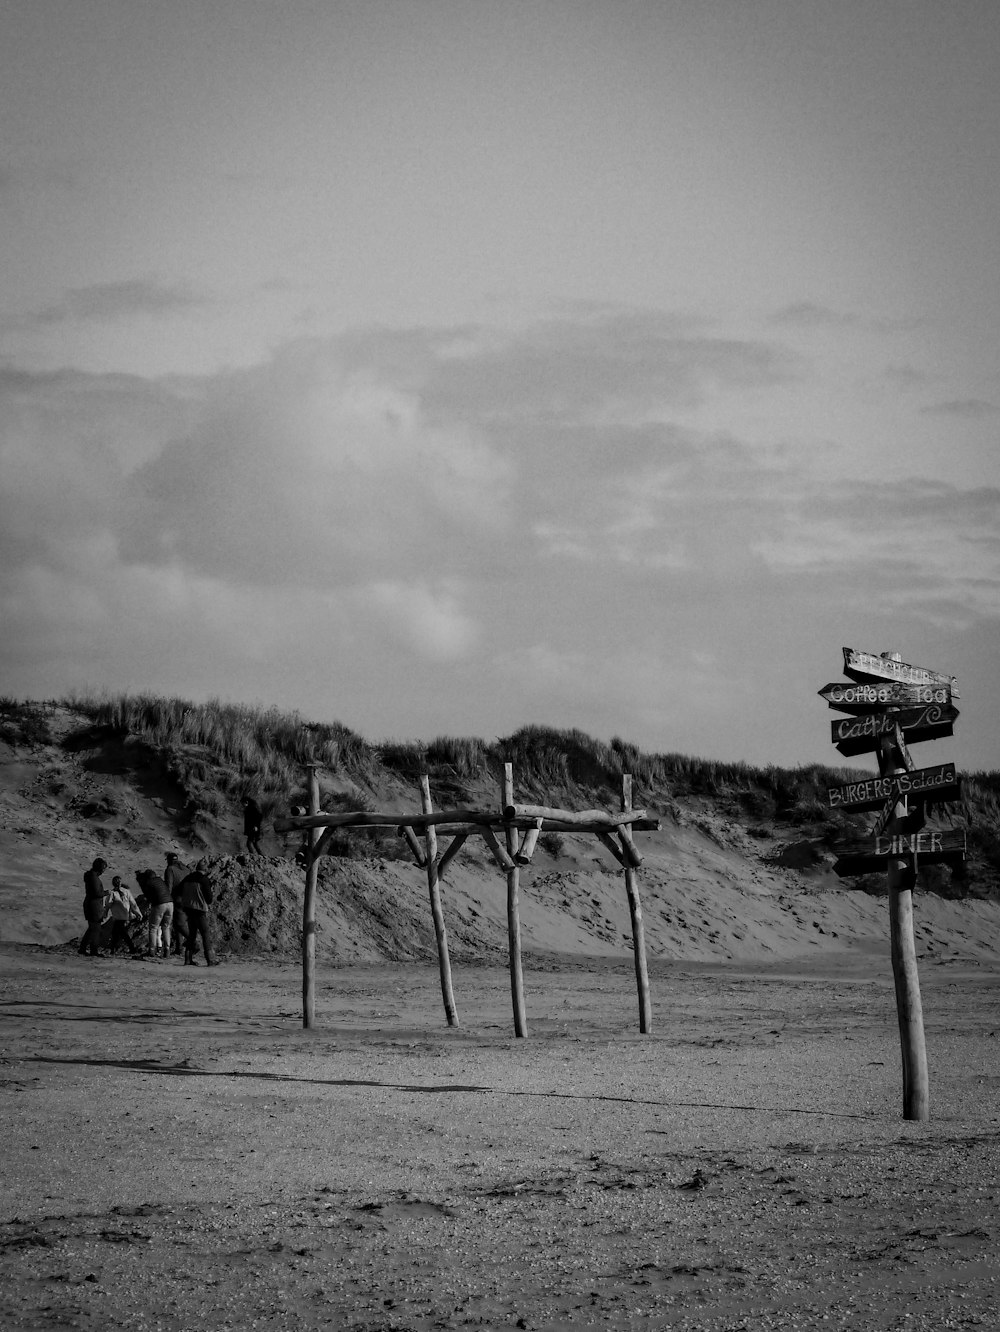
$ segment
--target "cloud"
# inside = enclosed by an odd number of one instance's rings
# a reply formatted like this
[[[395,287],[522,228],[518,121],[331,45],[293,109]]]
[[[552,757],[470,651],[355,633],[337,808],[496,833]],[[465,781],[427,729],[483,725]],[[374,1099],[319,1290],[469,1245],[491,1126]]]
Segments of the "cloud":
[[[756,412],[761,390],[798,371],[779,346],[710,337],[655,317],[594,310],[527,328],[370,329],[292,342],[255,367],[184,380],[0,370],[0,661],[10,687],[57,693],[81,681],[204,697],[219,694],[293,706],[379,734],[436,734],[459,725],[480,733],[533,720],[643,739],[643,721],[658,728],[654,745],[704,752],[709,731],[719,757],[751,726],[768,725],[749,683],[766,675],[777,708],[783,684],[782,644],[817,639],[820,624],[854,624],[861,608],[878,608],[892,625],[951,630],[997,622],[1000,601],[1000,495],[912,477],[884,485],[820,474],[812,454],[699,427],[689,405],[729,392]]]
[[[462,605],[464,589],[458,580],[448,580],[433,588],[421,579],[377,582],[360,590],[359,595],[376,608],[406,644],[427,658],[442,662],[465,657],[476,640],[479,630],[476,619]]]
[[[419,396],[369,367],[351,368],[330,341],[305,341],[287,349],[265,366],[219,378],[211,388],[202,417],[184,438],[172,442],[134,475],[128,497],[129,520],[123,534],[123,555],[129,560],[153,563],[177,561],[202,573],[260,585],[352,586],[376,580],[392,581],[401,571],[433,579],[450,572],[474,546],[486,547],[505,527],[512,468],[490,444],[459,424],[449,428],[426,421]]]
[[[861,321],[858,315],[834,310],[830,307],[810,301],[800,301],[784,307],[774,312],[770,317],[770,322],[776,325],[799,328],[832,327],[836,328],[857,326]]]
[[[784,306],[770,315],[769,322],[775,326],[801,330],[816,329],[840,330],[854,328],[884,334],[907,332],[918,326],[920,321],[911,317],[873,316],[854,311],[837,310],[829,306],[808,300],[804,300]]]
[[[831,588],[878,600],[887,607],[905,608],[909,614],[941,623],[945,606],[951,623],[961,626],[979,618],[997,619],[1000,596],[1000,490],[984,487],[968,490],[916,477],[887,484],[862,484],[850,480],[811,494],[793,487],[782,501],[782,521],[753,543],[753,549],[775,573],[821,576]]]
[[[32,320],[37,324],[53,324],[71,320],[108,322],[140,315],[156,317],[195,309],[208,303],[207,297],[181,284],[167,285],[152,279],[134,279],[115,282],[96,284],[68,290],[59,301],[35,313]]]
[[[471,335],[439,355],[424,389],[428,414],[452,417],[457,410],[472,411],[483,424],[523,421],[563,423],[654,419],[670,409],[696,406],[718,388],[752,389],[783,382],[799,372],[799,360],[786,349],[764,341],[698,336],[680,331],[675,320],[649,312],[599,312],[583,318],[543,321],[510,337],[499,337],[493,330]]]
[[[994,416],[1000,411],[1000,407],[993,403],[982,399],[971,398],[967,399],[950,400],[934,403],[921,408],[921,415],[952,417],[973,420],[983,419]]]

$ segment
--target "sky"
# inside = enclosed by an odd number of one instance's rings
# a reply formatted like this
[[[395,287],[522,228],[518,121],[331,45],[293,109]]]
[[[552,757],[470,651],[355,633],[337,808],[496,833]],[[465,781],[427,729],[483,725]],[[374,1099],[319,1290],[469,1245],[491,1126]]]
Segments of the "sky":
[[[964,770],[1000,769],[1000,10],[992,0],[233,0],[5,0],[0,22],[0,695],[35,699],[104,689],[273,706],[381,739],[501,738],[530,723],[625,739],[645,750],[778,766],[844,762],[830,742],[831,711],[816,692],[842,676],[842,648],[900,652],[904,661],[958,676],[960,715],[952,738],[913,747],[917,767],[953,760]]]

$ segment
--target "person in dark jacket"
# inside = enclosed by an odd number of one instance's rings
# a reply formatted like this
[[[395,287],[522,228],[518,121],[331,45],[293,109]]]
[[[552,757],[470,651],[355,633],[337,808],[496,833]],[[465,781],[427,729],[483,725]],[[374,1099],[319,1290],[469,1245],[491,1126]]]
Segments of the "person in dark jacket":
[[[243,800],[244,818],[244,834],[248,851],[254,854],[264,855],[260,842],[263,819],[263,813],[257,801],[249,796],[245,796]]]
[[[84,877],[85,896],[83,906],[87,927],[81,939],[78,950],[81,955],[89,953],[90,956],[104,956],[99,947],[100,943],[101,928],[107,912],[107,895],[101,875],[107,868],[107,862],[99,857],[93,861],[90,869],[85,872]]]
[[[176,955],[187,951],[187,942],[189,934],[189,927],[186,914],[180,903],[181,887],[189,872],[188,868],[180,862],[177,852],[166,852],[166,865],[163,878],[170,892],[173,905],[172,932],[172,953]]]
[[[206,872],[207,864],[202,859],[183,882],[180,892],[180,902],[188,920],[189,930],[184,959],[185,965],[198,965],[193,956],[200,935],[207,966],[215,965],[217,960],[213,956],[208,917],[209,909],[214,900],[214,893]]]
[[[136,872],[137,882],[149,906],[147,957],[154,958],[161,956],[165,958],[169,957],[170,952],[173,905],[171,894],[163,878],[147,868]]]

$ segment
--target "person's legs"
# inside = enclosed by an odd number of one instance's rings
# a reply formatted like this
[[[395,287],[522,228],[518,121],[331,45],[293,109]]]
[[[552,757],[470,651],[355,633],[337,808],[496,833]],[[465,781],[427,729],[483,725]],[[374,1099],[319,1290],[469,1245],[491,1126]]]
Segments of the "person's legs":
[[[187,935],[185,941],[185,950],[184,959],[185,965],[194,965],[194,951],[197,945],[198,920],[201,915],[200,911],[187,909],[185,913],[187,921]]]
[[[174,952],[188,954],[189,950],[192,954],[197,952],[197,941],[193,936],[187,911],[175,904],[173,916]]]
[[[165,909],[165,904],[151,904],[149,910],[148,939],[148,952],[150,956],[156,957],[159,945],[161,920]]]
[[[164,958],[170,957],[171,943],[173,912],[173,905],[171,901],[163,905],[163,914],[161,918],[162,954]]]
[[[79,952],[83,954],[89,951],[90,956],[99,955],[100,936],[103,914],[103,901],[88,901],[84,905],[84,913],[88,924],[79,946]]]
[[[206,961],[206,965],[210,966],[215,964],[217,960],[214,955],[211,938],[210,922],[208,911],[202,914],[202,919],[200,927],[200,933]]]

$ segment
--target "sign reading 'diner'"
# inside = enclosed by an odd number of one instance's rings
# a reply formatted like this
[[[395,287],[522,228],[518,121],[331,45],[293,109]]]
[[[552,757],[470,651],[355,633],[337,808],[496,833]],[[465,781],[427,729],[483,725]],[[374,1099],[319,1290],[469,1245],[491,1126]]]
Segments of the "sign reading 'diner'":
[[[957,697],[956,681],[955,677],[876,654],[857,651],[851,648],[843,647],[844,673],[857,680],[875,679],[922,685],[947,685]]]
[[[906,796],[932,796],[940,800],[957,799],[960,795],[960,785],[953,762],[927,768],[859,781],[828,789],[830,807],[855,810],[868,810],[878,808],[889,800],[898,800]]]
[[[952,829],[940,831],[922,831],[910,833],[879,836],[868,846],[840,850],[833,870],[841,877],[855,877],[863,874],[884,872],[890,860],[916,858],[916,864],[959,863],[965,859],[967,851],[965,830]]]
[[[926,707],[910,708],[893,711],[882,711],[839,718],[831,723],[831,739],[842,755],[852,756],[877,750],[882,737],[894,735],[897,724],[910,743],[952,736],[953,724],[959,715],[958,710],[949,704],[933,704]]]

